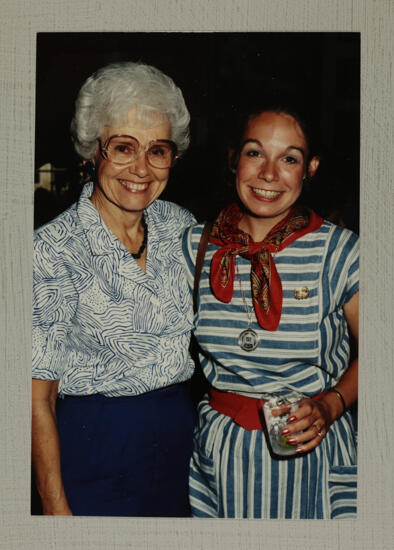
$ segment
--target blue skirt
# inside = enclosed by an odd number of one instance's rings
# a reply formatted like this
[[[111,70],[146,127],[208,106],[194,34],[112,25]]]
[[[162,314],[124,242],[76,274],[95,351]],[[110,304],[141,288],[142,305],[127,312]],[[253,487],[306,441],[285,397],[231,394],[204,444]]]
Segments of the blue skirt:
[[[57,415],[60,444],[62,477],[69,505],[74,515],[105,516],[189,517],[190,513],[188,498],[188,477],[195,418],[195,411],[185,384],[179,384],[133,397],[106,397],[99,395],[61,398],[57,400]]]

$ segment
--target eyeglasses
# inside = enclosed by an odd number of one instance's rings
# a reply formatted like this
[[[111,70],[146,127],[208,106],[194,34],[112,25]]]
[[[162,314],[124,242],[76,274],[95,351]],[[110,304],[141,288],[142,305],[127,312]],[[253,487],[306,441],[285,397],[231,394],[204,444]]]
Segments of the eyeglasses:
[[[108,138],[103,146],[100,139],[98,140],[102,157],[114,163],[122,165],[133,163],[137,159],[140,154],[145,153],[145,157],[148,164],[155,168],[170,168],[178,157],[176,144],[170,140],[154,140],[149,142],[145,149],[142,148],[139,142],[135,137],[127,135],[113,135]]]

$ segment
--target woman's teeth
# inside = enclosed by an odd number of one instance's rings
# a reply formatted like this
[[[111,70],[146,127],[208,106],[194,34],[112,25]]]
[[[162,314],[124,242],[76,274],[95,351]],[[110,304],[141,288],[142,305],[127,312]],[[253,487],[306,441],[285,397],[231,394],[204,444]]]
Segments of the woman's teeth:
[[[261,189],[256,188],[252,188],[254,193],[265,198],[270,199],[278,197],[280,196],[282,192],[269,191]]]
[[[142,191],[148,188],[148,183],[138,183],[130,182],[123,180],[119,180],[121,184],[125,186],[128,189],[132,191]]]

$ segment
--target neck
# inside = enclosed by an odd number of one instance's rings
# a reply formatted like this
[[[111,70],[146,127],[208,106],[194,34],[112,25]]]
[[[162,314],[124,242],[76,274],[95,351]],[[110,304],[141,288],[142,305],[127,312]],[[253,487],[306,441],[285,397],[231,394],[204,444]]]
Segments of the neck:
[[[118,239],[125,244],[125,241],[136,239],[142,228],[141,222],[143,211],[129,211],[122,208],[112,201],[107,196],[100,187],[96,185],[93,192],[90,200],[99,213],[105,224]]]
[[[254,242],[261,242],[267,235],[274,226],[287,216],[287,211],[284,215],[273,218],[264,218],[255,216],[245,213],[242,217],[238,225],[239,229],[249,234],[252,238]]]

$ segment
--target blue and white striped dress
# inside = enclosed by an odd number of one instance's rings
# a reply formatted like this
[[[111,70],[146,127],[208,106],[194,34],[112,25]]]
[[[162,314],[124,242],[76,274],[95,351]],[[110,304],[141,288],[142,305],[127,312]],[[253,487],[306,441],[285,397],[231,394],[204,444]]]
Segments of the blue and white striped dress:
[[[259,345],[253,352],[244,352],[237,344],[239,333],[247,328],[248,320],[237,278],[234,284],[234,295],[229,305],[218,301],[212,293],[209,282],[210,262],[218,246],[209,242],[201,275],[198,313],[195,320],[195,334],[204,353],[200,359],[206,377],[216,389],[257,397],[266,392],[274,392],[283,388],[294,389],[310,397],[334,386],[347,368],[349,361],[349,336],[342,306],[358,291],[358,237],[350,231],[325,221],[319,229],[300,238],[275,255],[275,263],[282,282],[283,306],[280,324],[276,332],[261,330],[253,315],[252,329],[258,333]],[[319,446],[305,455],[287,459],[275,459],[270,456],[262,430],[245,430],[228,417],[212,409],[206,397],[199,405],[199,420],[196,428],[190,480],[190,496],[193,514],[197,517],[264,518],[348,518],[356,516],[356,442],[351,416],[347,412],[331,426],[327,435]],[[192,289],[196,254],[203,226],[199,225],[185,231],[183,243],[189,283]],[[237,255],[236,260],[248,307],[252,309],[250,286],[250,262]],[[295,299],[295,290],[307,286],[310,295],[305,299]]]

